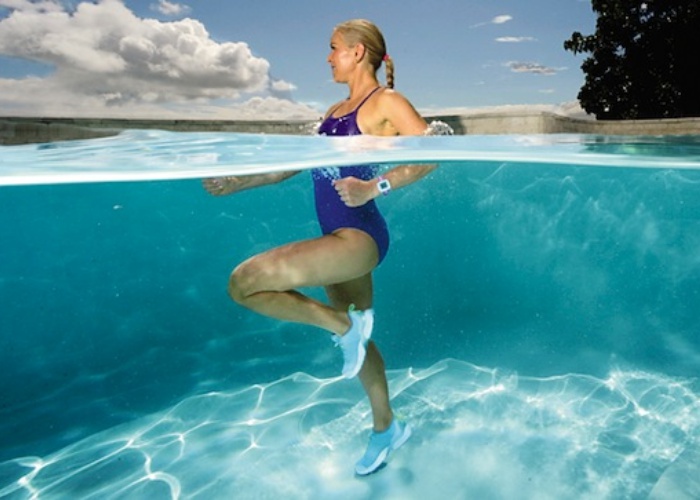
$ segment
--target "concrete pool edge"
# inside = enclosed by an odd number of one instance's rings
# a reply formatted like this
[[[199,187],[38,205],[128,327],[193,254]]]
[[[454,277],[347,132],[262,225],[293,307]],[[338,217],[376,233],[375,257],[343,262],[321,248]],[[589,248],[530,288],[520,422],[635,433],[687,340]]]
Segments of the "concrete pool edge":
[[[109,136],[127,129],[156,129],[189,132],[200,131],[302,135],[308,133],[315,120],[260,120],[256,121],[236,120],[183,120],[88,118],[16,117],[0,117],[0,145],[9,145],[95,138]],[[440,120],[450,125],[457,134],[482,135],[515,134],[554,134],[558,133],[614,135],[700,135],[700,118],[681,118],[677,119],[604,121],[571,117],[549,112],[489,112],[473,114],[438,115],[426,116],[427,121]]]

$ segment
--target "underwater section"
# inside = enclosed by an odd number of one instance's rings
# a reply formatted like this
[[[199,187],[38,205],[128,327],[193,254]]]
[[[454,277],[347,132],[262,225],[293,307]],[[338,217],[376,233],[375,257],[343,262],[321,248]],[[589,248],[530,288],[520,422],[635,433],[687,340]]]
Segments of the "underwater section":
[[[115,138],[42,145],[0,147],[0,373],[0,498],[147,498],[280,497],[420,498],[436,494],[485,498],[672,498],[694,498],[699,431],[700,301],[700,162],[694,138],[503,137],[444,137],[366,144],[228,134],[195,136],[151,132],[154,143],[137,131]],[[363,480],[352,476],[352,464],[362,453],[372,423],[360,384],[338,378],[343,360],[325,332],[267,319],[235,306],[225,292],[229,272],[241,260],[277,245],[318,235],[310,175],[306,172],[280,184],[216,199],[203,190],[198,176],[306,168],[329,163],[339,150],[338,163],[377,156],[377,162],[439,161],[441,167],[419,183],[377,200],[390,228],[392,247],[374,277],[376,322],[373,336],[386,360],[395,410],[414,426],[414,435],[381,472]],[[236,160],[219,145],[244,142]],[[321,299],[319,290],[304,290]]]

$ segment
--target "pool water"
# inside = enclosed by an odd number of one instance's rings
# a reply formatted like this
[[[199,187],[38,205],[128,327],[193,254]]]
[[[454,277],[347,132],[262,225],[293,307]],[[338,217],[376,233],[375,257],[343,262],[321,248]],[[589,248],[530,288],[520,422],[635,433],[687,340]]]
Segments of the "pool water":
[[[464,136],[387,140],[130,131],[113,138],[42,145],[0,147],[0,380],[0,498],[429,498],[698,498],[700,486],[694,472],[700,467],[700,335],[700,144],[695,137]],[[317,235],[310,175],[301,174],[283,183],[216,199],[203,191],[199,177],[368,162],[432,161],[442,164],[428,179],[378,200],[392,235],[390,252],[375,274],[375,339],[386,359],[394,409],[414,426],[414,436],[379,473],[366,478],[353,477],[352,466],[364,449],[372,420],[359,383],[338,378],[342,357],[322,331],[260,317],[233,304],[226,294],[227,274],[243,258],[277,245]]]

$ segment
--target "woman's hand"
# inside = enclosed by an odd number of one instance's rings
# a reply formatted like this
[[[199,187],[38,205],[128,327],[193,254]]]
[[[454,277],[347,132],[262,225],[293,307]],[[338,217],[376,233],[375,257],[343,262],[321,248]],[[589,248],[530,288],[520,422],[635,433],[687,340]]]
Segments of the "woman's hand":
[[[266,185],[278,183],[299,173],[298,171],[287,171],[285,172],[277,172],[262,174],[217,177],[204,179],[202,182],[204,189],[214,196],[219,196],[226,195],[253,188]]]
[[[363,205],[377,196],[378,191],[374,180],[366,181],[352,177],[346,177],[335,181],[334,180],[333,184],[341,199],[347,207],[358,207]]]
[[[245,182],[240,177],[234,176],[227,176],[225,177],[209,178],[202,181],[203,186],[206,191],[215,196],[221,196],[230,194],[245,188]]]

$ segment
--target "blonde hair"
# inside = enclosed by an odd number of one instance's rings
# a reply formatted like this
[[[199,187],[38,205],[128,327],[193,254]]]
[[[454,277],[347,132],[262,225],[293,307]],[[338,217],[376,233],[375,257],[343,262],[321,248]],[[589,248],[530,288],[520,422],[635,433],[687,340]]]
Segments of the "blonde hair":
[[[393,60],[387,55],[385,40],[379,28],[373,23],[367,20],[361,19],[354,19],[338,24],[334,29],[341,33],[346,43],[350,46],[361,44],[365,47],[367,57],[375,72],[378,70],[382,62],[385,62],[386,86],[390,88],[394,88],[394,65]]]

